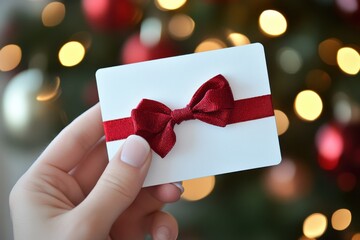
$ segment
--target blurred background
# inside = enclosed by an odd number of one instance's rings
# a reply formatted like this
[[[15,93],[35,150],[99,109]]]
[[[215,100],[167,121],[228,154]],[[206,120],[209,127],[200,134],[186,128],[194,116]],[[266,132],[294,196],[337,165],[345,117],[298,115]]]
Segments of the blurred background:
[[[67,1],[31,0],[0,0],[0,239],[13,239],[8,206],[8,194],[18,178],[33,162],[53,137],[73,119],[98,101],[95,79],[95,72],[98,68],[110,66],[260,42],[265,48],[277,124],[283,159],[280,165],[273,167],[186,181],[183,200],[166,208],[180,221],[180,239],[339,239],[360,240],[360,55],[360,0],[309,0],[297,1],[253,0],[75,0]]]

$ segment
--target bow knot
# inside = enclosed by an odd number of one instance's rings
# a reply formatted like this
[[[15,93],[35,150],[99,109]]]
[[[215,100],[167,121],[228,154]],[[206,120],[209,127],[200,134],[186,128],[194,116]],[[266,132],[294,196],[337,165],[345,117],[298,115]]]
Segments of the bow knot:
[[[190,107],[188,105],[184,108],[178,109],[173,110],[171,113],[172,118],[174,122],[174,123],[179,124],[184,121],[189,120],[195,119],[192,111]]]
[[[188,105],[184,108],[172,110],[162,103],[153,100],[143,99],[136,108],[132,110],[131,117],[134,128],[134,133],[143,137],[147,140],[154,151],[164,158],[172,148],[177,140],[173,129],[175,124],[179,124],[184,121],[188,120],[195,119],[217,126],[225,127],[228,123],[230,117],[234,106],[234,100],[228,81],[221,75],[217,75],[203,84],[196,92]]]

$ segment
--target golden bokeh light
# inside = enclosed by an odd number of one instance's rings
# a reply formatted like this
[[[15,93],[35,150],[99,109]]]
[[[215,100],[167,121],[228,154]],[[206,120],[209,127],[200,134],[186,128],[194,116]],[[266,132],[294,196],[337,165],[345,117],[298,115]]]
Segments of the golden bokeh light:
[[[65,11],[65,6],[63,3],[54,1],[56,2],[51,2],[45,6],[42,12],[42,22],[44,26],[49,27],[53,27],[59,25],[63,20],[64,19],[66,10]]]
[[[342,71],[350,75],[357,75],[360,69],[360,56],[358,52],[354,49],[350,47],[342,47],[337,53],[337,61],[338,65]]]
[[[341,231],[346,229],[350,225],[352,218],[351,212],[347,209],[339,209],[333,213],[331,220],[332,227],[336,230]]]
[[[170,10],[174,10],[178,9],[183,6],[186,2],[186,0],[155,0],[155,3],[157,7],[161,10],[166,10],[164,11]]]
[[[285,113],[279,110],[274,110],[275,117],[276,121],[277,131],[278,135],[280,135],[284,134],[287,130],[289,126],[289,120]]]
[[[225,48],[226,46],[226,44],[220,40],[215,38],[209,38],[211,39],[207,39],[202,42],[196,47],[195,52],[201,52],[213,50]]]
[[[301,92],[296,96],[294,105],[295,111],[300,118],[307,121],[313,121],[317,119],[320,115],[323,109],[323,105],[322,101],[320,97],[316,92],[309,90],[305,90]]]
[[[248,37],[243,34],[239,33],[237,33],[233,32],[235,33],[230,33],[228,36],[228,40],[235,46],[239,46],[243,45],[250,44],[250,41]]]
[[[311,238],[317,238],[323,235],[326,230],[327,226],[327,219],[323,214],[319,213],[316,213],[312,214],[306,218],[303,224],[303,233],[306,237]]]
[[[22,54],[21,48],[17,45],[13,44],[9,44],[0,49],[0,71],[6,72],[15,69],[19,64],[21,62]]]
[[[60,61],[63,66],[70,67],[74,66],[80,63],[83,59],[85,55],[85,50],[84,46],[80,43],[76,41],[72,41],[63,45],[60,50],[58,56]]]
[[[168,27],[169,32],[172,37],[176,39],[182,40],[187,38],[190,37],[193,32],[195,27],[195,23],[192,18],[187,15],[183,14],[176,14],[170,19]]]
[[[285,32],[287,28],[287,23],[286,19],[283,14],[275,10],[266,10],[261,13],[261,14],[259,18],[259,24],[260,28],[266,35],[273,36],[279,36],[285,33]]]
[[[319,44],[318,51],[320,57],[326,64],[331,65],[335,65],[337,64],[336,57],[338,51],[342,46],[343,45],[341,41],[335,38],[330,38],[323,41]]]
[[[360,240],[360,233],[357,233],[353,235],[351,239],[352,240]]]
[[[183,181],[184,192],[181,197],[186,200],[191,201],[196,201],[204,198],[210,194],[214,188],[215,184],[215,176],[210,176],[206,177],[188,180]]]
[[[50,101],[57,98],[59,96],[60,92],[60,78],[56,76],[54,86],[47,89],[41,92],[37,95],[36,100],[41,102]]]

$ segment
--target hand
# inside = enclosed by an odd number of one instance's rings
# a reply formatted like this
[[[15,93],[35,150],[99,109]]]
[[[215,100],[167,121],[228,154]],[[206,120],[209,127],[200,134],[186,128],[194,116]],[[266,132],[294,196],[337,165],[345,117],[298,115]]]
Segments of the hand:
[[[15,239],[74,239],[78,240],[103,239],[143,239],[148,233],[155,239],[176,239],[178,232],[177,221],[170,214],[160,211],[165,203],[177,201],[182,193],[180,184],[168,184],[141,189],[151,161],[151,152],[149,146],[145,140],[138,136],[130,136],[112,160],[108,163],[99,106],[96,105],[78,118],[62,131],[53,141],[25,174],[21,177],[12,190],[10,197],[10,206]]]

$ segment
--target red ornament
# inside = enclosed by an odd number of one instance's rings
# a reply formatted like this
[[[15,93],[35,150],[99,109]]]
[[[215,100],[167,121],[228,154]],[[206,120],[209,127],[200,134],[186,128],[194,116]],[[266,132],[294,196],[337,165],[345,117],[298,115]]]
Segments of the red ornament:
[[[335,175],[337,183],[340,189],[344,191],[350,191],[360,184],[358,184],[360,173],[360,123],[353,123],[345,126],[343,126],[336,124],[328,124],[319,129],[316,138],[316,143],[318,154],[319,165],[325,170],[331,171]]]
[[[160,42],[153,46],[147,46],[143,43],[141,41],[139,34],[137,34],[130,37],[125,43],[123,47],[122,55],[121,56],[121,60],[123,64],[127,64],[132,63],[144,61],[156,59],[168,57],[176,55],[176,51],[171,43],[165,40],[161,40]]]
[[[140,19],[142,14],[140,8],[131,0],[83,0],[82,5],[84,13],[89,23],[94,29],[99,30],[107,30],[105,31],[113,30],[117,30],[127,28],[137,23]]]

